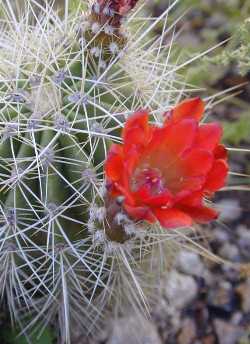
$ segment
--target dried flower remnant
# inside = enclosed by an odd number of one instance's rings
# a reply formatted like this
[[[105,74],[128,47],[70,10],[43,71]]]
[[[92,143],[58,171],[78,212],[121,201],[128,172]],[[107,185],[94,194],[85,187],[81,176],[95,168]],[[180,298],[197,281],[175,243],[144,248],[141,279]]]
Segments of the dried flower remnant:
[[[218,123],[198,124],[204,112],[204,102],[199,98],[193,98],[182,102],[171,111],[167,113],[163,127],[158,127],[149,123],[149,115],[147,111],[138,111],[127,120],[123,133],[123,145],[113,144],[109,152],[105,167],[108,188],[112,197],[124,196],[123,208],[129,216],[135,220],[145,220],[153,224],[157,219],[164,228],[171,228],[189,226],[195,223],[206,223],[217,218],[218,212],[206,205],[206,197],[210,197],[224,185],[228,172],[226,148],[220,144],[222,129]]]
[[[91,8],[90,21],[90,30],[86,34],[87,39],[93,36],[95,37],[93,44],[94,48],[98,47],[102,52],[102,56],[104,60],[108,59],[107,55],[111,54],[111,56],[120,51],[125,45],[127,40],[121,27],[123,18],[135,7],[139,0],[96,0]],[[116,48],[114,50],[114,44]]]
[[[92,8],[92,13],[96,14],[98,16],[99,22],[103,24],[104,23],[109,22],[112,26],[117,28],[121,26],[121,19],[128,14],[130,10],[131,10],[135,7],[138,2],[138,0],[97,0],[94,4]]]

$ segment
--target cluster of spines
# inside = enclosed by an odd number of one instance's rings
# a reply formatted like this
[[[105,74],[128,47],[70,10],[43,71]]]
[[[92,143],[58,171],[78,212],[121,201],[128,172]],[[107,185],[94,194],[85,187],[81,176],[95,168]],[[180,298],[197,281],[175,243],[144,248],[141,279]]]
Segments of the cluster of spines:
[[[122,33],[117,41],[112,31],[117,29],[107,24],[97,26],[98,4],[90,9],[96,14],[89,21],[77,15],[61,20],[52,10],[47,8],[42,19],[36,18],[37,24],[30,30],[28,15],[20,22],[13,18],[13,23],[7,23],[11,30],[3,33],[0,46],[8,46],[0,65],[1,145],[0,190],[1,196],[0,259],[1,263],[0,279],[12,313],[19,323],[26,310],[35,315],[28,327],[36,326],[42,319],[42,328],[51,320],[58,318],[65,342],[70,343],[72,319],[90,330],[99,325],[97,319],[108,304],[114,303],[114,308],[119,315],[128,304],[140,313],[148,307],[144,289],[150,289],[148,280],[158,277],[159,271],[171,261],[157,260],[164,250],[171,255],[176,247],[178,232],[166,233],[157,225],[153,227],[135,223],[120,209],[113,220],[115,225],[123,227],[124,237],[119,243],[112,239],[113,234],[108,231],[105,197],[105,182],[103,174],[103,167],[110,141],[121,142],[116,130],[122,128],[127,117],[139,107],[150,107],[155,120],[160,124],[161,114],[182,94],[185,84],[178,89],[180,81],[175,78],[177,68],[168,63],[172,44],[164,46],[165,30],[160,39],[145,42],[144,23],[138,37],[126,38]],[[164,62],[162,55],[164,48],[168,49],[168,59]],[[163,18],[164,14],[149,27],[148,32]],[[70,190],[70,196],[64,200],[62,195]],[[71,175],[65,176],[66,167],[70,167]],[[113,16],[111,12],[105,12],[105,16]],[[155,280],[151,288],[158,288]],[[36,183],[37,190],[33,189],[32,183]],[[141,263],[145,269],[145,274],[141,269]],[[122,204],[118,198],[118,207]],[[19,32],[14,31],[19,26]]]

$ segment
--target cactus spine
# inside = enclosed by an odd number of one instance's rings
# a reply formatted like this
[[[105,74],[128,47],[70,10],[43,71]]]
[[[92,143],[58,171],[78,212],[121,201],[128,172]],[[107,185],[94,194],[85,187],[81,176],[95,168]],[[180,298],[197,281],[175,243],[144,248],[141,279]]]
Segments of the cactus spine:
[[[4,15],[1,26],[0,47],[0,222],[0,279],[2,294],[7,300],[12,320],[22,325],[25,333],[39,324],[42,328],[50,322],[58,321],[62,342],[70,343],[72,334],[72,323],[77,323],[90,332],[99,326],[101,320],[105,320],[105,311],[111,308],[117,314],[122,314],[129,307],[140,313],[147,312],[151,299],[146,298],[155,294],[161,271],[169,267],[178,245],[178,239],[184,236],[177,231],[167,232],[156,225],[132,222],[121,210],[119,203],[113,204],[107,198],[103,173],[103,165],[111,142],[120,142],[120,131],[127,117],[137,109],[143,107],[150,108],[156,122],[160,124],[162,114],[178,101],[183,91],[183,84],[175,72],[178,68],[170,63],[171,42],[166,44],[164,38],[171,28],[166,29],[167,15],[176,2],[158,19],[148,22],[144,19],[135,35],[123,32],[122,23],[125,10],[118,14],[102,0],[90,4],[88,12],[82,14],[80,8],[73,13],[69,13],[66,6],[64,18],[59,17],[49,5],[42,6],[33,1],[28,1],[26,10],[20,19],[16,17],[9,4],[0,6]],[[156,39],[150,38],[150,33],[160,20],[164,22],[162,36]],[[133,24],[136,9],[126,23]]]

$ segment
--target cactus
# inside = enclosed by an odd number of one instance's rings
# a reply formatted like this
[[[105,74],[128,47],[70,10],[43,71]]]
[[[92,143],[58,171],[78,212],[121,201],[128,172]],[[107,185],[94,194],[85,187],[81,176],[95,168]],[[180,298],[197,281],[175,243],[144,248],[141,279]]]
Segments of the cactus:
[[[150,21],[135,22],[136,14],[141,8],[137,1],[112,1],[98,0],[90,4],[88,11],[82,13],[81,6],[72,13],[67,10],[69,1],[65,1],[65,12],[62,18],[47,4],[43,7],[34,1],[29,1],[21,17],[16,17],[8,1],[0,6],[4,17],[1,25],[0,48],[0,128],[1,132],[0,153],[0,278],[2,295],[6,299],[13,323],[19,323],[27,337],[30,330],[40,325],[40,331],[50,323],[58,323],[60,342],[71,343],[73,324],[84,328],[87,334],[99,329],[110,310],[117,315],[123,314],[131,306],[135,312],[145,314],[156,297],[161,273],[170,267],[179,247],[193,230],[189,228],[167,231],[157,223],[151,224],[145,221],[134,221],[121,211],[121,199],[109,202],[103,169],[111,142],[121,143],[120,131],[129,116],[141,107],[150,110],[154,122],[160,125],[166,112],[176,104],[188,88],[177,73],[180,67],[170,60],[174,32],[169,43],[163,41],[173,28],[166,26],[168,14],[177,0],[157,19]],[[164,22],[162,36],[153,39],[149,34],[160,20]],[[123,19],[130,13],[125,25]]]

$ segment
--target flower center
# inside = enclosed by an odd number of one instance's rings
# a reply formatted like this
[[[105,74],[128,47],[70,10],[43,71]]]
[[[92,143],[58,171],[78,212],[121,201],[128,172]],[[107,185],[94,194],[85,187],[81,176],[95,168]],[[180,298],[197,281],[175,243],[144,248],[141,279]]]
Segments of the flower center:
[[[159,169],[155,168],[149,168],[148,166],[144,166],[136,169],[133,176],[131,180],[131,189],[133,192],[137,192],[141,188],[145,187],[149,190],[151,195],[157,195],[161,193],[165,190],[165,182],[163,178],[162,173]]]

